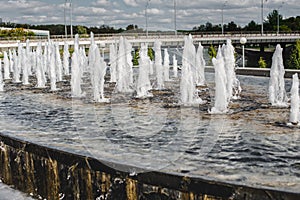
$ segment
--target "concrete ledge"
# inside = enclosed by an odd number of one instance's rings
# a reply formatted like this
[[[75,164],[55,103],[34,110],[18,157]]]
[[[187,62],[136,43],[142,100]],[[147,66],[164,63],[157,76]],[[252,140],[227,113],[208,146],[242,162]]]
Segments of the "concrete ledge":
[[[259,76],[265,77],[269,77],[270,75],[270,69],[268,68],[236,68],[236,74],[239,75]],[[300,74],[300,70],[297,70],[285,69],[285,78],[292,78],[292,75],[296,73],[298,73],[299,76]],[[214,67],[210,66],[206,66],[205,71],[213,73],[214,71]]]
[[[108,199],[117,200],[127,199],[131,200],[146,199],[176,199],[189,200],[212,199],[258,199],[262,200],[273,199],[278,199],[293,200],[300,199],[300,193],[296,194],[283,191],[276,191],[269,188],[256,188],[240,185],[218,182],[196,177],[188,177],[181,174],[172,174],[154,171],[137,174],[131,174],[115,169],[125,169],[130,166],[115,164],[119,167],[113,169],[100,160],[54,149],[27,142],[0,134],[0,160],[1,164],[0,169],[0,177],[3,182],[31,195],[36,198],[50,199]]]

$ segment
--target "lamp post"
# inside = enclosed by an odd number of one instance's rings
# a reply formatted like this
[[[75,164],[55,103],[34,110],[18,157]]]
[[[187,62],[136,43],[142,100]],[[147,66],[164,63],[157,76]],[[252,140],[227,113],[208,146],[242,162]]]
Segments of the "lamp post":
[[[73,27],[72,22],[73,18],[72,20],[73,15],[72,17],[73,13],[73,9],[72,0],[68,0],[70,1],[70,26],[71,38],[73,38]]]
[[[64,9],[64,20],[65,32],[65,36],[67,39],[67,31],[66,18],[66,12],[67,0],[65,0]]]
[[[268,1],[266,0],[261,0],[261,35],[263,35],[264,30],[263,26],[264,18],[264,1]]]
[[[177,13],[176,6],[176,0],[174,0],[174,29],[176,37],[177,35],[177,22],[176,19],[177,21],[176,17]]]
[[[245,54],[244,45],[246,44],[247,40],[245,37],[241,37],[243,38],[240,38],[240,42],[242,45],[242,67],[245,68]]]
[[[148,8],[150,0],[147,0],[145,11],[146,25],[146,36],[148,39]]]
[[[223,12],[224,14],[224,8],[226,5],[227,1],[225,1],[222,7],[222,28],[221,26],[222,30],[222,36],[224,33],[224,17]]]
[[[279,13],[280,7],[281,9],[284,3],[283,1],[282,4],[278,7],[277,12],[277,35],[279,35],[280,23],[280,17]]]

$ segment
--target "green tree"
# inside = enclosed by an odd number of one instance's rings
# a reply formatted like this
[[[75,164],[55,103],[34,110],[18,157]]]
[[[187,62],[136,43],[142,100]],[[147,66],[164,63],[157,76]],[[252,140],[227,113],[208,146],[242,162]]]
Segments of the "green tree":
[[[211,62],[212,58],[216,57],[217,53],[213,45],[211,44],[208,50],[209,58],[210,56],[210,60]]]
[[[297,40],[295,45],[294,46],[290,55],[290,57],[287,64],[287,67],[291,69],[300,69],[300,40]]]
[[[245,26],[244,29],[244,30],[249,31],[259,31],[261,26],[254,21],[252,19],[252,21],[248,23],[249,24]]]
[[[148,55],[151,61],[155,60],[154,59],[154,52],[152,48],[148,48]]]
[[[131,30],[138,29],[138,26],[136,25],[131,24],[127,26],[126,29],[127,30]]]
[[[81,26],[77,26],[77,30],[78,34],[82,35],[83,34],[87,34],[87,29],[85,27]]]
[[[133,58],[133,65],[135,66],[139,65],[139,62],[138,61],[140,57],[139,55],[139,51],[140,49],[139,48],[135,50]]]
[[[266,61],[262,58],[264,57],[260,57],[260,58],[258,62],[259,68],[266,68],[267,66]]]
[[[273,10],[272,12],[268,14],[267,19],[267,25],[269,28],[269,30],[277,30],[278,18],[279,16],[279,22],[282,22],[282,15],[279,15],[279,14],[278,10]]]

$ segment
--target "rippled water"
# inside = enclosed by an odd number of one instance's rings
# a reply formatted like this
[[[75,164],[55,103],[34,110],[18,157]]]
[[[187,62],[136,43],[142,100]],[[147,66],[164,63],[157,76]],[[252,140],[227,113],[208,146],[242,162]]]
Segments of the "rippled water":
[[[208,115],[206,109],[212,106],[210,104],[200,107],[165,106],[165,102],[146,100],[135,100],[125,101],[126,97],[113,96],[124,100],[109,104],[87,104],[79,100],[58,98],[56,94],[46,93],[34,93],[28,90],[6,92],[0,94],[0,125],[2,134],[8,135],[51,147],[94,157],[109,162],[115,162],[137,167],[123,169],[110,163],[110,165],[119,169],[137,173],[149,170],[159,170],[172,173],[183,173],[187,175],[260,187],[265,186],[283,190],[299,192],[300,186],[300,129],[285,126],[289,113],[289,109],[278,109],[269,107],[267,103],[267,92],[268,78],[240,76],[239,79],[244,90],[241,99],[231,104],[231,113],[226,115]],[[209,89],[213,89],[212,76],[207,75]],[[287,80],[287,91],[290,87],[290,80]],[[213,95],[212,90],[208,94]]]

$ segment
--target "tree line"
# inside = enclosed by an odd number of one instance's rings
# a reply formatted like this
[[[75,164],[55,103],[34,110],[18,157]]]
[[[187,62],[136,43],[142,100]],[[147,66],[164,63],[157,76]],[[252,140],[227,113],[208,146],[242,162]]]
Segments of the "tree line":
[[[283,19],[282,14],[281,16],[277,10],[273,10],[273,11],[269,13],[265,21],[264,22],[264,31],[271,32],[277,31],[278,27],[278,19],[279,21],[279,31],[286,32],[300,31],[300,16],[294,17],[290,17],[286,19]],[[235,32],[242,31],[259,32],[261,29],[261,24],[259,24],[252,20],[248,24],[243,27],[242,27],[238,25],[234,22],[232,21],[227,24],[224,24],[223,29],[226,32]],[[202,25],[193,27],[192,31],[195,32],[221,32],[222,30],[222,24],[214,25],[208,21],[207,23]]]

